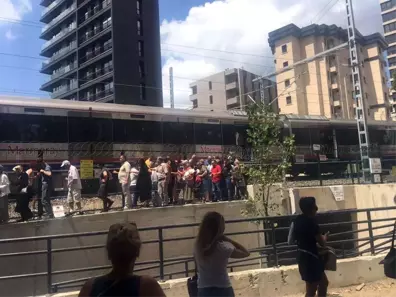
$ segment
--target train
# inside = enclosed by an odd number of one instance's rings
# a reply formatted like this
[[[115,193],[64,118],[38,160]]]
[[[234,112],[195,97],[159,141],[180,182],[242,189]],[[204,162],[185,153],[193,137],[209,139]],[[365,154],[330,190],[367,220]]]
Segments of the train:
[[[94,164],[107,164],[117,166],[120,152],[125,152],[129,158],[135,159],[150,156],[184,156],[193,154],[202,157],[231,154],[248,161],[253,161],[247,135],[248,119],[245,111],[222,111],[188,110],[157,107],[125,105],[79,101],[40,99],[24,97],[0,96],[0,163],[7,168],[20,164],[28,166],[35,161],[39,150],[44,151],[44,159],[56,170],[60,170],[59,166],[63,160],[67,159],[78,166],[81,160],[93,160]],[[282,115],[280,124],[283,130],[283,135],[294,135],[296,147],[291,174],[296,175],[303,173],[314,175],[318,169],[310,164],[319,158],[313,150],[314,143],[321,145],[320,157],[323,162],[322,172],[337,173],[345,171],[345,164],[336,161],[356,160],[360,157],[356,120],[337,120],[319,116]],[[389,159],[396,159],[395,139],[396,122],[370,121],[368,125],[371,145],[373,154]]]

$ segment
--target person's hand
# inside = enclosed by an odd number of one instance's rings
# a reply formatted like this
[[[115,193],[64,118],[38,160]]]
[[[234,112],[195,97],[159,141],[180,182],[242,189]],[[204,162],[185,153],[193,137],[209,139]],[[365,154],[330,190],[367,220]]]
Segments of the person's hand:
[[[41,168],[40,173],[44,173],[46,171],[42,169]]]
[[[329,231],[327,232],[322,236],[324,236],[324,240],[327,241],[330,233]]]
[[[118,172],[114,170],[113,173],[114,174],[118,174]]]

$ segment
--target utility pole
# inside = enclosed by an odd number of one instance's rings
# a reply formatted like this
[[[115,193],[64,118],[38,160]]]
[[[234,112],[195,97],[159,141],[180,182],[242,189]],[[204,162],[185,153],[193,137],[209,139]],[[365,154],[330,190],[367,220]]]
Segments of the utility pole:
[[[349,51],[352,71],[354,92],[354,99],[356,106],[356,117],[360,149],[363,179],[365,182],[369,182],[371,179],[369,159],[369,138],[367,126],[367,121],[366,112],[367,114],[366,103],[364,100],[361,82],[360,66],[361,66],[357,48],[355,34],[356,34],[352,0],[346,0],[346,6],[348,31]]]
[[[240,110],[243,110],[244,103],[242,101],[242,95],[243,97],[242,92],[243,94],[241,79],[241,75],[240,68],[237,69],[238,82],[239,96],[240,106]]]
[[[170,85],[170,106],[173,110],[174,106],[174,89],[173,72],[173,67],[170,67],[169,69]]]

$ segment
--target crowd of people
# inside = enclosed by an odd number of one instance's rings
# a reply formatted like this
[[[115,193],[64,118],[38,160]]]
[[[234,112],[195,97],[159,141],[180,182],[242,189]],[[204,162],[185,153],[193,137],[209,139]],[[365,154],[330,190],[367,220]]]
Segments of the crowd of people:
[[[194,155],[188,160],[176,160],[169,157],[163,158],[164,157],[141,159],[137,162],[129,162],[125,154],[121,154],[120,159],[120,169],[112,172],[104,167],[100,175],[100,187],[98,195],[103,201],[103,211],[108,211],[113,203],[108,196],[109,182],[113,174],[117,174],[119,182],[121,186],[125,209],[136,208],[139,200],[146,208],[151,204],[155,207],[172,205],[173,204],[183,204],[188,201],[198,201],[207,202],[228,201],[236,199],[245,199],[247,195],[245,177],[243,173],[243,169],[238,159],[230,157],[223,159],[217,157],[213,158],[210,156],[205,159],[199,159]]]
[[[208,202],[227,201],[246,198],[247,194],[245,178],[242,167],[238,159],[230,157],[224,158],[210,156],[205,159],[199,159],[194,155],[189,159],[185,160],[167,157],[152,157],[129,162],[124,152],[120,156],[120,168],[112,171],[103,165],[99,178],[99,187],[98,196],[103,202],[102,213],[110,210],[114,202],[109,196],[110,183],[117,175],[122,195],[124,209],[137,208],[138,202],[145,207],[152,206],[156,207],[182,204],[195,201]],[[34,217],[28,203],[33,199],[33,209],[37,209],[37,219],[48,218],[54,218],[51,197],[53,187],[51,166],[43,160],[43,154],[39,152],[37,162],[26,170],[20,165],[13,167],[14,174],[10,180],[0,164],[0,222],[8,222],[8,198],[10,194],[17,200],[15,211],[20,214],[20,221],[27,221]],[[61,168],[67,170],[66,186],[67,190],[67,204],[65,215],[78,214],[83,214],[82,195],[81,197],[82,185],[78,168],[66,160],[61,163]]]
[[[188,292],[190,297],[234,297],[235,293],[227,269],[230,258],[240,259],[249,257],[250,253],[243,245],[224,235],[226,226],[224,218],[219,212],[208,212],[202,219],[192,252],[196,268],[195,276],[188,279],[187,284]],[[78,297],[111,296],[166,296],[158,282],[152,276],[139,276],[134,273],[134,268],[136,261],[139,256],[142,244],[136,223],[113,224],[109,230],[106,244],[108,257],[112,264],[112,271],[102,276],[88,280],[83,286]],[[327,258],[320,255],[319,248],[326,247],[327,235],[323,235],[315,218],[318,209],[314,197],[302,197],[300,201],[301,214],[294,221],[292,231],[294,240],[298,248],[297,262],[302,281],[306,282],[306,297],[326,297],[329,283],[325,271]]]

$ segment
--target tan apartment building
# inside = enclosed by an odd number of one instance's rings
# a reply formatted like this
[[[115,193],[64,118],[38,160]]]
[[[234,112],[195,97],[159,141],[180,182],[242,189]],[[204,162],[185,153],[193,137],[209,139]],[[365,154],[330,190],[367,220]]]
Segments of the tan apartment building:
[[[350,67],[349,50],[345,48],[327,56],[320,58],[287,71],[277,76],[276,80],[279,97],[278,103],[281,114],[313,115],[336,119],[355,119],[356,105],[353,93],[353,79]],[[334,25],[319,25],[315,24],[302,28],[292,24],[286,26],[269,33],[269,44],[275,57],[276,71],[288,67],[301,60],[308,58],[346,42],[348,38],[346,30]],[[361,56],[361,80],[363,97],[366,102],[368,119],[377,120],[386,120],[390,119],[389,110],[389,100],[386,76],[386,63],[382,54],[388,45],[379,32],[368,36],[363,36],[357,31],[358,52]]]
[[[194,109],[219,110],[244,110],[246,106],[252,103],[252,99],[255,101],[259,100],[266,103],[270,103],[276,96],[276,86],[274,82],[270,80],[266,80],[262,81],[263,87],[261,92],[259,82],[254,82],[252,81],[259,76],[243,69],[232,68],[204,78],[191,83],[190,86],[191,90],[190,101],[192,101]],[[277,110],[276,106],[272,107]]]
[[[380,0],[381,11],[383,23],[384,33],[385,39],[388,44],[387,55],[391,81],[393,81],[393,75],[396,70],[396,0]],[[390,100],[391,108],[391,115],[393,119],[396,119],[396,91],[391,89],[391,96]]]

